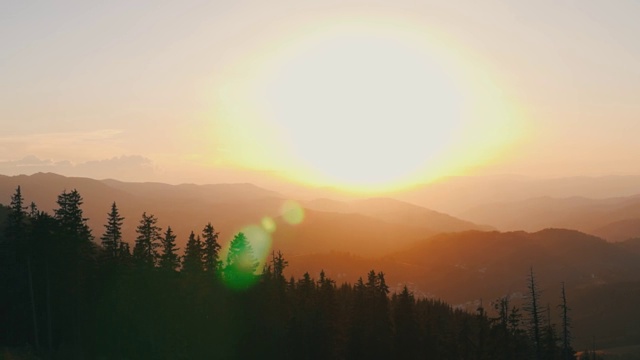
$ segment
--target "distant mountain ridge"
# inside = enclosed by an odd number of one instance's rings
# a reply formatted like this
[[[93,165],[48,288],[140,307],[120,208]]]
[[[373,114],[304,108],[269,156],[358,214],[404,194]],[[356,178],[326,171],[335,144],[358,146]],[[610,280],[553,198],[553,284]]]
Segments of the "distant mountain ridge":
[[[533,233],[520,231],[503,233],[472,231],[436,235],[416,243],[408,249],[375,259],[366,259],[349,253],[330,253],[290,257],[290,274],[298,276],[306,272],[317,275],[322,269],[329,277],[354,283],[363,271],[373,269],[384,271],[392,291],[400,291],[405,284],[418,295],[438,298],[473,311],[481,304],[489,310],[494,299],[509,295],[513,304],[521,304],[527,291],[525,280],[532,267],[541,292],[543,304],[550,304],[554,316],[558,316],[555,307],[560,295],[560,283],[565,282],[574,321],[574,334],[577,345],[586,347],[596,335],[600,346],[616,346],[640,344],[636,321],[640,310],[628,306],[626,312],[618,310],[618,304],[636,304],[640,299],[637,289],[640,283],[640,242],[613,244],[594,236],[572,230],[558,229],[547,229]],[[612,289],[617,289],[617,294],[606,295]],[[603,316],[603,311],[610,311],[613,316]],[[633,290],[627,290],[626,284],[633,284]],[[611,337],[613,332],[624,335]]]
[[[96,238],[102,234],[104,222],[111,203],[115,201],[125,219],[123,230],[126,240],[132,243],[135,238],[135,229],[143,211],[157,216],[161,227],[171,226],[178,235],[178,246],[183,248],[190,230],[199,233],[207,222],[211,222],[220,233],[222,243],[229,241],[235,233],[252,224],[260,224],[265,217],[276,219],[277,229],[273,234],[274,247],[292,254],[322,252],[331,250],[356,252],[368,256],[378,256],[393,250],[398,250],[419,240],[438,233],[476,229],[481,230],[490,229],[445,214],[393,199],[375,199],[345,202],[332,200],[329,207],[316,206],[320,201],[299,202],[306,210],[307,215],[301,224],[293,226],[281,220],[281,209],[285,201],[290,200],[285,195],[247,183],[200,185],[189,184],[173,185],[158,183],[130,183],[109,179],[101,181],[87,178],[66,177],[50,173],[39,173],[29,176],[0,176],[0,203],[8,204],[16,186],[21,185],[27,203],[34,201],[40,209],[50,212],[56,207],[56,197],[64,190],[77,189],[84,198],[83,209]]]
[[[440,234],[418,242],[404,250],[370,261],[368,265],[383,264],[389,275],[390,283],[411,281],[416,287],[454,303],[469,301],[469,293],[494,299],[508,292],[524,289],[524,278],[532,266],[543,286],[564,281],[571,287],[581,287],[614,282],[640,280],[640,256],[594,236],[572,230],[558,229],[546,229],[535,233],[518,232],[492,232],[470,231]],[[303,258],[292,261],[292,270],[301,270],[310,262]],[[357,270],[335,269],[336,273],[347,274],[360,274]],[[333,269],[324,269],[329,275]],[[321,269],[307,269],[314,272]],[[350,277],[349,281],[357,280]]]
[[[427,228],[435,232],[452,232],[468,230],[482,230],[487,231],[495,229],[487,225],[480,225],[454,217],[450,215],[391,198],[384,198],[378,197],[368,199],[348,201],[349,202],[326,199],[319,199],[303,202],[303,205],[307,208],[322,211],[341,213],[355,213],[367,215],[381,220],[394,223]]]
[[[581,197],[596,199],[603,199],[621,197],[627,197],[640,194],[640,175],[582,176],[554,178],[538,178],[515,175],[495,176],[458,176],[445,178],[432,183],[397,192],[388,196],[419,205],[437,209],[452,215],[463,217],[465,212],[473,208],[490,203],[512,203],[534,198],[546,197],[559,198]],[[498,224],[488,223],[494,226]]]
[[[635,239],[614,244],[580,231],[561,229],[546,229],[534,232],[516,231],[509,232],[487,231],[491,228],[395,199],[383,198],[343,201],[320,199],[299,202],[305,210],[304,219],[300,225],[289,224],[281,215],[281,207],[288,198],[282,194],[248,184],[192,185],[170,185],[158,183],[128,183],[112,180],[96,180],[39,173],[29,176],[0,177],[0,203],[7,204],[16,187],[21,186],[26,202],[35,201],[41,210],[52,211],[56,198],[63,190],[78,189],[85,201],[83,208],[95,235],[99,238],[110,205],[115,200],[125,218],[124,229],[125,240],[133,242],[136,227],[143,211],[157,215],[161,227],[170,225],[178,235],[178,246],[183,248],[189,231],[199,232],[209,220],[221,234],[223,245],[234,233],[247,225],[259,224],[265,216],[273,217],[276,227],[273,237],[273,249],[282,250],[290,264],[287,273],[300,276],[307,271],[315,277],[321,270],[339,282],[353,282],[373,268],[384,272],[392,291],[406,285],[419,296],[437,297],[472,311],[481,304],[487,309],[498,296],[510,295],[515,304],[522,300],[527,272],[533,267],[543,295],[543,302],[554,305],[557,301],[560,282],[566,282],[571,306],[575,309],[574,325],[577,345],[588,344],[594,334],[607,346],[619,346],[640,343],[640,334],[635,333],[637,310],[629,305],[640,301],[637,290],[640,286],[640,242]],[[604,232],[629,227],[634,230],[636,205],[640,204],[640,197],[633,196],[609,199],[592,199],[576,197],[567,199],[541,198],[519,202],[517,206],[504,210],[505,218],[531,225],[524,216],[533,216],[538,226],[553,222],[571,221],[599,228]],[[609,311],[616,316],[602,316],[603,311]],[[494,215],[488,207],[484,210],[489,217]]]
[[[549,227],[570,228],[597,235],[611,241],[620,241],[640,236],[640,195],[632,195],[634,196],[599,199],[595,199],[580,197],[560,198],[544,197],[534,198],[516,202],[502,203],[492,203],[479,206],[463,213],[464,217],[472,221],[492,224],[502,231],[514,231],[518,230],[535,231]]]

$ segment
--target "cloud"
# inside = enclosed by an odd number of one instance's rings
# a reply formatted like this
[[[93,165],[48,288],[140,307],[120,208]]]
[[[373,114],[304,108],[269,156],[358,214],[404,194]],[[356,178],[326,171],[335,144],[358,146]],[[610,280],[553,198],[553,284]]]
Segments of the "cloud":
[[[94,178],[98,179],[111,178],[128,181],[138,181],[141,179],[154,179],[158,171],[157,166],[148,158],[138,155],[131,155],[115,157],[106,159],[83,162],[77,164],[67,160],[60,161],[56,161],[49,159],[41,159],[33,155],[29,155],[21,159],[15,160],[0,161],[0,173],[7,175],[18,175],[23,174],[28,175],[39,172],[51,172],[67,176],[78,176]]]
[[[108,156],[114,153],[123,153],[121,146],[121,139],[122,131],[114,129],[102,129],[100,130],[81,132],[61,132],[26,134],[18,135],[0,136],[0,148],[2,154],[13,154],[19,156],[30,154],[46,154],[49,156],[60,158],[72,158],[86,162],[90,158],[99,158]],[[27,156],[21,160],[27,158],[33,160],[33,156]],[[10,160],[0,158],[6,162]]]
[[[157,169],[153,162],[149,159],[145,157],[137,155],[131,155],[129,156],[123,156],[100,160],[90,161],[79,164],[75,166],[75,170],[80,174],[93,174],[89,177],[100,178],[134,179],[144,178],[146,173],[148,177],[156,173]]]

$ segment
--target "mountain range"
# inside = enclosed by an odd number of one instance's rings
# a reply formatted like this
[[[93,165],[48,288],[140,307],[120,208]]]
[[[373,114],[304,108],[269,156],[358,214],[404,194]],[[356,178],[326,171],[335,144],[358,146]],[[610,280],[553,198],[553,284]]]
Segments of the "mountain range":
[[[437,233],[470,230],[488,230],[492,227],[479,225],[438,212],[397,200],[386,198],[343,201],[333,200],[297,201],[306,216],[300,224],[292,225],[282,220],[282,209],[284,204],[293,200],[282,194],[249,184],[181,185],[171,185],[159,183],[131,183],[112,180],[96,180],[87,178],[67,177],[49,173],[38,173],[30,176],[0,176],[0,203],[8,204],[17,186],[21,186],[26,203],[35,202],[41,210],[51,212],[56,206],[57,195],[76,188],[84,199],[83,209],[95,236],[99,238],[103,231],[103,225],[112,202],[116,202],[121,214],[125,217],[123,232],[126,240],[132,243],[135,238],[135,229],[143,212],[154,214],[163,229],[170,225],[178,236],[177,245],[183,248],[190,230],[198,233],[210,221],[219,232],[223,243],[229,241],[235,233],[250,225],[259,225],[265,217],[273,218],[278,228],[272,235],[274,246],[291,255],[331,251],[346,251],[368,256],[378,256],[400,249],[416,241]]]
[[[551,316],[556,316],[561,282],[565,283],[574,316],[575,341],[578,347],[590,345],[594,336],[602,347],[614,347],[640,344],[640,334],[634,321],[640,314],[634,306],[640,298],[640,196],[631,195],[606,198],[566,197],[562,198],[546,196],[514,201],[484,203],[459,212],[460,218],[410,202],[389,198],[350,199],[325,197],[313,199],[299,199],[250,184],[176,185],[157,183],[137,183],[62,176],[49,173],[40,173],[29,176],[0,176],[0,203],[7,204],[19,185],[27,203],[35,202],[41,210],[51,212],[56,206],[56,195],[76,188],[84,198],[83,210],[94,235],[99,239],[111,204],[115,201],[125,219],[123,230],[125,240],[133,244],[136,226],[143,212],[155,214],[163,228],[171,226],[178,236],[178,247],[183,248],[190,230],[198,233],[210,221],[219,232],[222,245],[227,244],[234,234],[250,226],[263,228],[265,218],[271,219],[271,250],[282,250],[289,263],[287,274],[299,277],[306,271],[316,278],[322,270],[338,282],[356,282],[358,277],[372,269],[385,272],[392,291],[398,291],[406,284],[417,296],[438,298],[473,312],[480,305],[490,309],[494,300],[508,295],[514,304],[521,304],[526,294],[526,276],[533,269],[545,303],[550,304]],[[300,223],[291,222],[284,216],[283,205],[294,203],[302,213]]]
[[[598,199],[579,197],[558,198],[546,197],[534,198],[516,202],[494,203],[481,205],[461,213],[465,218],[478,222],[488,223],[503,231],[513,231],[517,230],[536,231],[550,227],[554,227],[574,229],[593,234],[610,241],[621,241],[640,236],[640,195],[633,196]]]

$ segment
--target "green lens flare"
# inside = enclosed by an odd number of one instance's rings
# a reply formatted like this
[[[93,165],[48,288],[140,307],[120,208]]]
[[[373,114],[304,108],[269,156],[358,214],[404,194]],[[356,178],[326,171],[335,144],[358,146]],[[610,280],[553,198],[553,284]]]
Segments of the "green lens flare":
[[[282,205],[281,209],[281,213],[283,217],[286,222],[292,225],[296,225],[301,223],[304,219],[305,213],[304,215],[304,210],[301,205],[294,201],[288,200]]]
[[[261,222],[262,228],[269,233],[273,233],[275,231],[277,227],[275,222],[273,219],[273,218],[266,216],[268,217],[264,217]]]
[[[234,238],[230,243],[223,271],[223,279],[225,284],[230,288],[236,290],[243,290],[247,289],[256,283],[259,279],[255,272],[260,272],[271,249],[272,241],[270,234],[261,226],[257,225],[250,225],[243,228]]]

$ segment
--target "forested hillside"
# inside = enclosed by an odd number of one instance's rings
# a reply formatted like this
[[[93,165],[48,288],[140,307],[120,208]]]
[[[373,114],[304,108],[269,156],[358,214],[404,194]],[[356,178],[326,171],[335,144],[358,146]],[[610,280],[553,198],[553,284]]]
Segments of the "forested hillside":
[[[323,272],[288,278],[284,276],[289,261],[279,252],[274,252],[261,270],[250,240],[242,233],[235,234],[230,244],[220,244],[218,232],[210,222],[189,236],[183,256],[178,255],[174,234],[170,227],[160,228],[154,215],[144,213],[136,228],[135,244],[132,251],[122,235],[123,219],[115,202],[106,212],[104,233],[98,240],[94,237],[82,210],[83,198],[75,189],[59,195],[53,213],[40,212],[35,204],[27,205],[19,187],[11,198],[1,234],[2,292],[0,342],[9,352],[26,347],[35,357],[65,359],[75,358],[138,359],[214,358],[401,359],[427,358],[440,359],[573,359],[568,321],[557,322],[547,316],[533,271],[528,276],[529,301],[524,309],[511,305],[509,296],[466,312],[436,300],[417,298],[405,286],[401,291],[391,292],[383,271],[370,270],[353,283],[338,283]],[[566,301],[561,311],[568,313]]]

